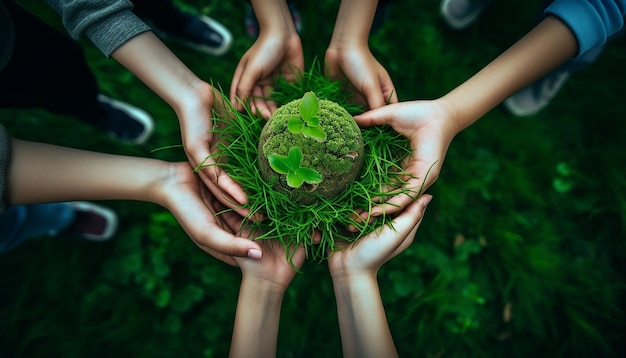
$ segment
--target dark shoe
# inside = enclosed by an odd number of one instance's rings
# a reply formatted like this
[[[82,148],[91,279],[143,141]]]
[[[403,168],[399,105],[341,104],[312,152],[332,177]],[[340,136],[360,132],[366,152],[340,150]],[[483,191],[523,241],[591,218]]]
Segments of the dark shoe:
[[[252,6],[248,3],[246,10],[245,17],[245,21],[246,31],[248,35],[251,39],[256,39],[258,36],[260,31],[260,27]],[[293,20],[295,28],[298,34],[300,34],[302,30],[302,20],[300,12],[294,3],[290,2],[288,5],[289,10]]]
[[[230,49],[233,39],[231,32],[219,22],[205,15],[195,15],[184,13],[183,16],[187,19],[186,26],[176,31],[172,30],[167,31],[151,24],[152,29],[158,36],[171,39],[196,50],[202,52],[215,56],[220,56],[226,53]]]
[[[74,235],[90,241],[105,241],[110,239],[116,232],[118,224],[118,218],[114,211],[94,204],[89,202],[70,202],[75,212],[75,217],[73,222],[68,228],[63,231],[63,234]]]
[[[103,95],[98,95],[97,100],[101,109],[102,117],[95,119],[95,125],[100,128],[106,131],[117,139],[134,144],[142,144],[147,140],[153,131],[154,125],[152,118],[148,113],[138,108],[127,103],[116,100]]]

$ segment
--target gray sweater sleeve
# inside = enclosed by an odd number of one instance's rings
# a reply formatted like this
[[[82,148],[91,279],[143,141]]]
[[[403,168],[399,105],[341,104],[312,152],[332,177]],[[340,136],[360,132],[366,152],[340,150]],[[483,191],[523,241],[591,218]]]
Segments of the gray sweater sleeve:
[[[10,158],[10,139],[7,132],[5,128],[0,123],[0,214],[6,210],[7,206],[5,199],[6,182],[8,166]]]
[[[149,31],[150,27],[137,17],[132,11],[133,6],[130,0],[101,0],[97,1],[83,0],[76,1],[64,0],[45,0],[53,9],[61,15],[63,24],[70,35],[75,39],[85,36],[107,57],[120,46],[138,34]]]

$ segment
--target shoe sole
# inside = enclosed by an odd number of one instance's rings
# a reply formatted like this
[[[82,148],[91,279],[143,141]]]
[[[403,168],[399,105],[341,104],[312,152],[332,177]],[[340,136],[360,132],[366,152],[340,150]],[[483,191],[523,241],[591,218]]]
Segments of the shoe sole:
[[[81,234],[81,236],[90,241],[99,242],[106,241],[112,238],[117,231],[118,223],[118,218],[115,212],[110,209],[88,202],[77,201],[70,204],[75,208],[85,211],[93,211],[104,217],[109,225],[108,224],[104,231],[101,235]]]
[[[141,135],[134,139],[128,139],[115,136],[118,139],[122,141],[137,145],[145,143],[151,135],[154,129],[154,123],[151,116],[145,111],[139,108],[123,102],[116,100],[104,95],[100,94],[97,99],[101,102],[108,104],[113,107],[126,113],[144,126],[144,131]]]
[[[469,16],[462,20],[459,20],[450,14],[449,9],[449,3],[453,0],[442,0],[440,7],[440,12],[444,20],[448,26],[455,30],[463,30],[472,24],[480,16],[483,11],[485,6],[482,7]]]

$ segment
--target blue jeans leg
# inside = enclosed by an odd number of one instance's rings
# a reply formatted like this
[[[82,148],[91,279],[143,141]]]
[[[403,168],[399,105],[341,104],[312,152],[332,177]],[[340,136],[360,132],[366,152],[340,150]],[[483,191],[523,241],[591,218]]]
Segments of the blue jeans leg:
[[[17,247],[29,239],[46,235],[53,235],[66,228],[71,224],[74,219],[74,211],[70,203],[51,203],[43,204],[13,206],[0,215],[0,253],[9,251]]]

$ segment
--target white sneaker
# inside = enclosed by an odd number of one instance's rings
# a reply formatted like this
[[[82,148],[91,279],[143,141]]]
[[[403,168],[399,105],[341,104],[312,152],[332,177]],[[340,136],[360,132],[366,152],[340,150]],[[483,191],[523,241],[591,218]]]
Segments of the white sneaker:
[[[459,30],[464,29],[473,23],[478,18],[485,8],[492,0],[441,0],[440,9],[443,19],[452,29]]]
[[[570,72],[556,71],[547,75],[516,93],[504,101],[504,106],[514,115],[519,117],[530,116],[536,114],[548,105],[564,85],[570,75]]]

